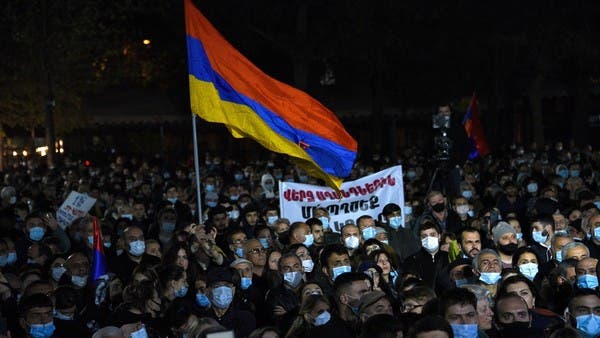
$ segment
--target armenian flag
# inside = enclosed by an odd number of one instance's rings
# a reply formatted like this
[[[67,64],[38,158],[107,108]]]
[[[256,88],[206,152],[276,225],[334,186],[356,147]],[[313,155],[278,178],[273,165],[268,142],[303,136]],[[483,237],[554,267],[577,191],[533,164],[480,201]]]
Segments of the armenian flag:
[[[93,222],[93,256],[92,277],[92,281],[95,282],[102,276],[107,274],[107,267],[106,258],[103,249],[103,243],[101,231],[96,217],[94,217]]]
[[[264,73],[227,42],[194,5],[191,0],[184,0],[187,41],[189,80],[191,111],[207,121],[224,124],[235,138],[251,138],[269,150],[289,155],[312,176],[323,179],[328,186],[338,189],[344,178],[349,175],[356,157],[357,143],[345,129],[334,113],[306,93],[272,78]]]
[[[484,156],[490,152],[489,148],[486,141],[483,128],[480,119],[476,94],[474,93],[469,104],[464,118],[463,123],[469,142],[469,152],[468,157],[470,161],[480,156]]]

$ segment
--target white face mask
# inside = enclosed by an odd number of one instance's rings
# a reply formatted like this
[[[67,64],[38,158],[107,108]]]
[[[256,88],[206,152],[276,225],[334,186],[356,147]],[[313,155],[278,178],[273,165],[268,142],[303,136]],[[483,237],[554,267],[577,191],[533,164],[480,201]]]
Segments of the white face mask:
[[[435,252],[439,247],[439,237],[434,237],[428,236],[422,239],[422,245],[425,250],[431,253]]]
[[[467,205],[461,205],[456,207],[456,210],[459,215],[464,215],[468,214],[469,208],[469,206]]]
[[[346,248],[353,250],[358,248],[359,244],[359,240],[357,236],[348,236],[344,241]]]

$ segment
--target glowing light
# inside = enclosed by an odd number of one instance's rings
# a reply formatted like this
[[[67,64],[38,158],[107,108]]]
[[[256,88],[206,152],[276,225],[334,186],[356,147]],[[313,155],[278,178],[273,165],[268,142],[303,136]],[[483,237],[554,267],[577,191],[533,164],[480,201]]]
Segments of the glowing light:
[[[38,153],[43,157],[47,155],[48,150],[48,146],[41,146],[36,148],[36,153]]]
[[[142,41],[144,45],[149,45],[151,44],[151,40],[147,39],[145,39]]]
[[[28,152],[25,150],[23,150],[22,153],[22,155],[26,157],[27,155],[28,157]]]
[[[13,151],[12,154],[14,157],[18,156],[18,152],[17,151]]]

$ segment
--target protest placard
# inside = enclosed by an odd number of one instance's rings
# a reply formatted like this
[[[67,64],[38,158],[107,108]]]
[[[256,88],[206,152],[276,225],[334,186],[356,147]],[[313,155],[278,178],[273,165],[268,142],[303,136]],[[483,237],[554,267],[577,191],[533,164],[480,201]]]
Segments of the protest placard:
[[[96,201],[96,199],[87,195],[83,194],[73,191],[72,190],[68,197],[57,211],[56,216],[57,223],[64,229],[69,225],[76,219],[85,216],[90,209],[92,208]]]
[[[330,217],[330,225],[333,231],[339,232],[342,226],[349,221],[355,222],[357,218],[363,215],[369,215],[376,219],[380,217],[382,210],[387,203],[397,203],[403,210],[404,200],[402,170],[401,166],[395,166],[350,182],[344,182],[338,194],[331,188],[291,182],[279,182],[280,214],[282,218],[286,218],[292,221],[303,221],[314,216],[314,210],[318,207],[322,207],[328,210]],[[404,216],[402,220],[404,227]]]

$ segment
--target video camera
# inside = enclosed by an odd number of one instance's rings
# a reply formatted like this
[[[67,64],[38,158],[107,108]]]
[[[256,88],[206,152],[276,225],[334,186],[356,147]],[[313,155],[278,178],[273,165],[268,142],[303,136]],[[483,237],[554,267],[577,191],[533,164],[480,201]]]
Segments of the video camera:
[[[444,162],[449,161],[451,157],[450,153],[453,145],[453,142],[449,136],[447,131],[450,127],[450,115],[442,114],[434,114],[432,117],[432,128],[439,131],[439,134],[434,137],[434,148],[435,150],[434,159],[439,162]]]

